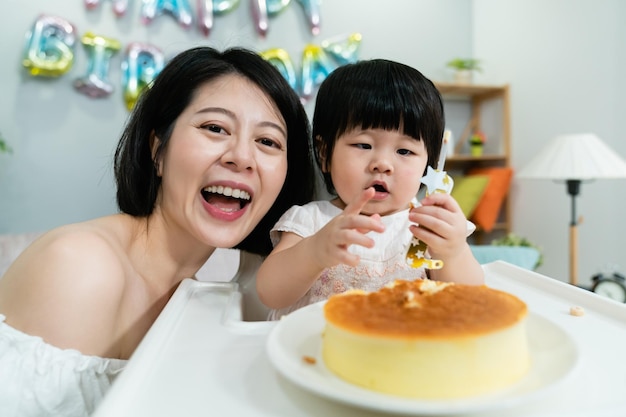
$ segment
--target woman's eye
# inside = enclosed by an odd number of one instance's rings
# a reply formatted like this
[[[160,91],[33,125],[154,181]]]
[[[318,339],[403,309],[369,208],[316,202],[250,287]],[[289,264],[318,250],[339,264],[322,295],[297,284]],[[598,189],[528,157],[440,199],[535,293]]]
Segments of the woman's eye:
[[[276,148],[277,149],[282,149],[282,145],[278,142],[272,139],[268,138],[261,138],[256,141],[262,145]]]
[[[225,131],[221,126],[214,124],[209,124],[204,126],[203,127],[203,128],[212,132],[217,133],[225,133]]]

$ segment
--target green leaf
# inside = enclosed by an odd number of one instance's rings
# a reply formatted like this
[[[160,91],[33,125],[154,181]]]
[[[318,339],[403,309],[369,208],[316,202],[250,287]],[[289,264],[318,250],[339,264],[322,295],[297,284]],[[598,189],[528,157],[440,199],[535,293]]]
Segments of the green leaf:
[[[4,140],[0,134],[0,153],[4,152],[7,153],[12,153],[12,149]]]
[[[480,65],[480,61],[478,59],[468,58],[456,58],[446,63],[446,66],[459,70],[466,70],[483,71]]]
[[[535,249],[539,251],[539,258],[535,267],[536,268],[543,264],[543,257],[542,248],[534,244],[524,237],[521,237],[513,233],[509,233],[504,237],[499,239],[495,239],[492,241],[492,245],[501,246],[515,246],[530,247]]]

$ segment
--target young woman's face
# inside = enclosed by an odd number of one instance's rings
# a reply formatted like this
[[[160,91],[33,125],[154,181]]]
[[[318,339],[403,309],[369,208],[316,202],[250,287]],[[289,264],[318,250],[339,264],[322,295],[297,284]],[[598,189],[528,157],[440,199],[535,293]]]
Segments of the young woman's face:
[[[423,141],[418,141],[397,131],[388,131],[379,129],[349,131],[337,139],[331,160],[330,173],[336,191],[340,201],[335,201],[341,209],[366,189],[373,186],[376,190],[375,197],[366,204],[363,214],[375,214],[388,215],[408,208],[411,199],[415,197],[420,187],[421,179],[427,163],[428,157]]]
[[[242,76],[226,75],[201,86],[196,92],[190,104],[177,119],[170,140],[160,161],[159,172],[162,177],[162,186],[157,204],[157,208],[168,223],[173,223],[192,234],[199,240],[213,247],[233,247],[241,241],[251,232],[273,204],[285,181],[287,170],[287,128],[282,116],[271,100],[254,84]]]

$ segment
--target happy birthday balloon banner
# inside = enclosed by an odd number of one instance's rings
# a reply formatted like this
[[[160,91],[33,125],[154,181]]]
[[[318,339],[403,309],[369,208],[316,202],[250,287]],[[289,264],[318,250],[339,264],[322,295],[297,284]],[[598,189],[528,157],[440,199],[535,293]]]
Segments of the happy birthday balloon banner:
[[[278,70],[305,102],[311,98],[322,81],[337,67],[357,60],[362,36],[358,32],[345,36],[340,36],[323,41],[320,45],[306,44],[303,50],[299,80],[291,57],[284,49],[274,48],[259,53]],[[26,35],[26,42],[22,62],[29,74],[35,77],[60,77],[70,70],[74,62],[74,53],[77,36],[75,26],[63,18],[47,15],[40,15]],[[150,44],[134,42],[127,45],[121,62],[122,76],[122,93],[127,109],[132,109],[142,90],[148,87],[167,62],[160,48]],[[88,57],[85,75],[74,80],[73,86],[79,92],[93,98],[107,97],[115,90],[108,78],[111,59],[122,47],[121,43],[117,40],[87,32],[81,37],[81,42]],[[126,2],[122,0],[114,0],[114,9],[118,15],[125,12]],[[95,7],[100,0],[86,0],[90,7]],[[144,5],[151,3],[165,4],[165,0],[157,2],[144,0]],[[239,0],[233,0],[220,3],[233,3]],[[181,4],[171,0],[168,4]],[[290,0],[282,0],[282,4],[287,4]],[[267,0],[267,4],[274,3]]]
[[[190,0],[142,0],[141,11],[141,19],[143,23],[148,24],[158,16],[165,14],[171,15],[183,28],[188,29],[193,26],[194,18]],[[195,20],[199,31],[207,37],[213,28],[215,16],[223,15],[234,10],[239,6],[240,0],[196,0],[197,15]],[[278,15],[288,7],[291,0],[249,0],[256,30],[259,35],[264,37],[269,29],[269,18]],[[320,30],[320,18],[321,0],[295,0],[302,6],[312,34],[317,35]],[[128,7],[128,0],[111,0],[114,14],[119,18],[125,15]],[[97,8],[101,0],[83,0],[88,11]]]

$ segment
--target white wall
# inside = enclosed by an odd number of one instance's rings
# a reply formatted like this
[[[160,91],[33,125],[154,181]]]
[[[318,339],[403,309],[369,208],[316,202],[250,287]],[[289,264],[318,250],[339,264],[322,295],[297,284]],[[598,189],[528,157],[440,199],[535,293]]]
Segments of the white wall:
[[[594,132],[622,156],[626,156],[626,134],[624,130],[626,111],[626,85],[623,69],[626,63],[626,3],[621,0],[473,0],[473,20],[474,30],[473,49],[476,57],[484,59],[486,70],[482,77],[483,81],[511,83],[512,104],[512,164],[519,171],[547,141],[558,134]],[[608,264],[618,264],[621,272],[626,272],[626,246],[623,242],[626,235],[625,194],[626,180],[606,180],[583,184],[577,202],[577,212],[585,219],[578,228],[579,272],[581,284],[588,284],[591,276],[600,271]],[[547,181],[514,179],[512,192],[514,231],[544,248],[545,262],[539,272],[568,282],[568,239],[571,201],[564,185]]]
[[[195,45],[208,45],[217,47],[244,46],[260,51],[280,47],[288,51],[298,69],[303,48],[307,43],[320,44],[323,40],[358,32],[363,38],[359,56],[364,59],[378,57],[399,60],[416,67],[432,78],[446,77],[444,65],[452,56],[471,56],[471,2],[463,0],[388,0],[384,1],[328,0],[322,2],[322,32],[316,37],[311,35],[301,6],[293,0],[287,10],[270,20],[270,31],[265,39],[260,38],[255,30],[250,10],[250,0],[241,0],[238,8],[228,15],[216,18],[213,32],[206,38],[195,29],[185,32],[170,15],[163,15],[147,26],[140,24],[140,0],[131,1],[125,16],[117,20],[112,12],[112,2],[104,0],[96,11],[87,11],[80,0],[28,0],[3,0],[0,15],[0,86],[0,131],[15,151],[12,155],[0,155],[0,233],[42,231],[64,223],[80,221],[116,211],[111,164],[113,151],[127,114],[121,95],[121,51],[112,58],[109,78],[118,89],[106,99],[92,99],[75,91],[72,86],[73,80],[85,74],[87,57],[81,45],[76,46],[74,67],[61,78],[48,80],[29,76],[21,65],[24,36],[40,13],[59,16],[75,24],[79,37],[88,31],[119,40],[124,48],[129,42],[148,42],[161,48],[166,56]]]
[[[111,2],[103,0],[99,11],[87,12],[79,0],[32,1],[4,0],[0,21],[0,130],[14,149],[13,156],[0,155],[0,232],[41,231],[63,223],[83,220],[116,211],[110,157],[127,114],[118,90],[105,100],[93,100],[75,92],[70,83],[85,72],[86,57],[78,44],[75,65],[70,73],[58,80],[40,80],[26,75],[20,63],[25,33],[39,13],[60,15],[76,25],[79,36],[89,30],[121,41],[124,46],[132,41],[150,42],[162,48],[167,55],[199,43],[221,47],[241,45],[260,51],[276,47],[285,48],[298,64],[303,45],[355,32],[363,34],[360,58],[382,57],[399,60],[416,67],[433,79],[445,79],[444,63],[452,57],[473,55],[483,60],[485,69],[477,81],[511,84],[512,106],[512,163],[518,170],[555,134],[594,131],[621,155],[626,155],[626,134],[622,128],[626,111],[626,82],[622,74],[626,64],[626,3],[621,0],[391,0],[384,1],[340,0],[322,1],[322,32],[316,37],[310,36],[302,10],[295,0],[287,10],[272,20],[266,40],[257,37],[246,0],[231,14],[216,19],[214,32],[206,39],[196,31],[184,32],[169,15],[161,17],[147,27],[139,23],[139,1],[132,1],[126,16],[117,21],[110,10]],[[569,201],[564,184],[514,179],[512,191],[514,231],[544,247],[545,263],[538,272],[567,281]],[[626,233],[624,190],[625,179],[583,184],[577,210],[585,218],[579,229],[579,270],[582,283],[608,263],[617,263],[626,271],[623,237]],[[120,79],[120,53],[113,58],[110,78],[114,83]]]

